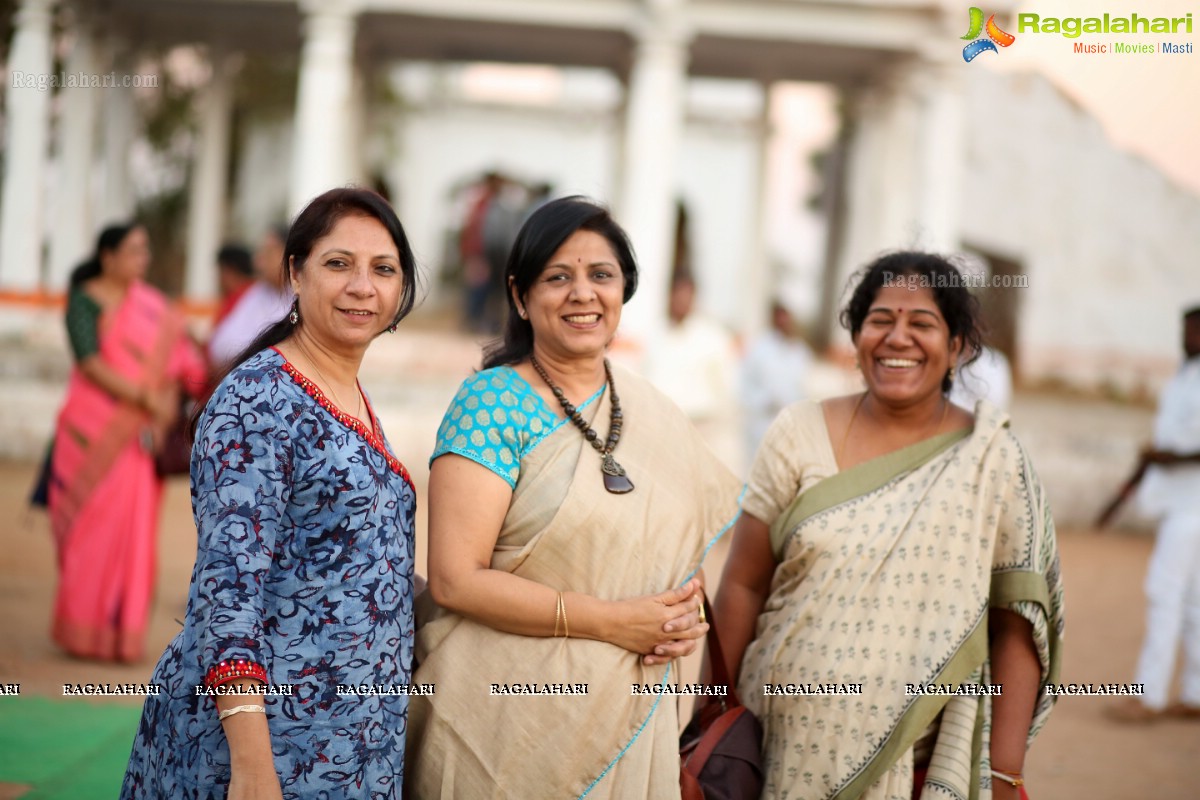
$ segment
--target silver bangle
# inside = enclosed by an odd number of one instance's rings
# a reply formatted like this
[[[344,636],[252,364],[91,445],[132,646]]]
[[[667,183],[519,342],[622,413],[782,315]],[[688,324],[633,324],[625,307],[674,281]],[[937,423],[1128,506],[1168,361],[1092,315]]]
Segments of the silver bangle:
[[[218,717],[218,721],[223,721],[228,717],[241,712],[260,713],[266,714],[266,709],[264,705],[252,704],[241,705],[220,711]]]

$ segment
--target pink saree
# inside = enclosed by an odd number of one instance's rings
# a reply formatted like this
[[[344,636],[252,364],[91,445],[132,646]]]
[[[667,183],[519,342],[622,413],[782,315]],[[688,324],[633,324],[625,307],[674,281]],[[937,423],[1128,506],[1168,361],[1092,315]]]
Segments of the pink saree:
[[[65,404],[58,418],[53,449],[49,496],[50,517],[57,548],[60,577],[52,625],[52,637],[63,649],[75,656],[105,660],[136,661],[141,657],[155,575],[156,530],[163,482],[155,474],[153,455],[142,444],[149,420],[144,411],[119,401],[85,377],[76,366],[70,376]],[[104,313],[99,322],[99,356],[125,378],[155,388],[185,381],[197,388],[204,380],[203,361],[183,332],[182,324],[162,294],[145,284],[135,282],[118,308]]]

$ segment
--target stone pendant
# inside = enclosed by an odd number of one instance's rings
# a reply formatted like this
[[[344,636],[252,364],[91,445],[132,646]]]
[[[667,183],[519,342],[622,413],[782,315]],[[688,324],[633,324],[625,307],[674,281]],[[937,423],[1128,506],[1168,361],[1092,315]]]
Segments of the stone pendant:
[[[604,486],[608,492],[616,494],[624,494],[632,491],[634,486],[627,476],[625,471],[613,458],[611,454],[603,456],[602,467]]]

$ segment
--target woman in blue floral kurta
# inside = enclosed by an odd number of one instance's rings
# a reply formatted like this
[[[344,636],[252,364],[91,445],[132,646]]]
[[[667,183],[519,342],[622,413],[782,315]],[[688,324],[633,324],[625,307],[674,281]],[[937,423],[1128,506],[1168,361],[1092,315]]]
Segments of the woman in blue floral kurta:
[[[222,381],[198,422],[191,466],[193,508],[199,538],[184,630],[169,644],[153,675],[161,694],[147,699],[122,790],[122,798],[224,799],[238,770],[231,762],[229,721],[220,723],[212,691],[228,677],[249,675],[265,681],[268,693],[253,701],[265,704],[271,755],[265,766],[268,779],[272,761],[283,798],[400,798],[413,637],[414,489],[407,471],[393,454],[364,395],[349,413],[338,407],[315,359],[302,373],[296,352],[311,358],[312,347],[296,349],[293,335],[247,359]],[[366,282],[352,280],[330,307],[353,303],[368,309]],[[310,308],[312,332],[319,335],[322,310]],[[327,269],[320,264],[303,268],[306,273]],[[238,724],[255,724],[247,712]],[[389,308],[380,328],[393,319]]]

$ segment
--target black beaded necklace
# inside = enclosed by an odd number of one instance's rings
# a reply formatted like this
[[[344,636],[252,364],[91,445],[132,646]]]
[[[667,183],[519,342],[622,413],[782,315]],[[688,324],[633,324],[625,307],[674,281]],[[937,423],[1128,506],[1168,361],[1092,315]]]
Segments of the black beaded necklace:
[[[604,366],[611,406],[609,433],[605,444],[601,445],[598,433],[588,425],[576,407],[568,401],[562,389],[555,385],[535,357],[531,355],[530,360],[532,366],[549,387],[571,421],[581,432],[587,441],[602,457],[601,467],[605,489],[611,493],[620,494],[631,492],[634,486],[619,463],[613,458],[612,453],[619,442],[623,421],[623,415],[613,381],[609,361],[605,359]]]

